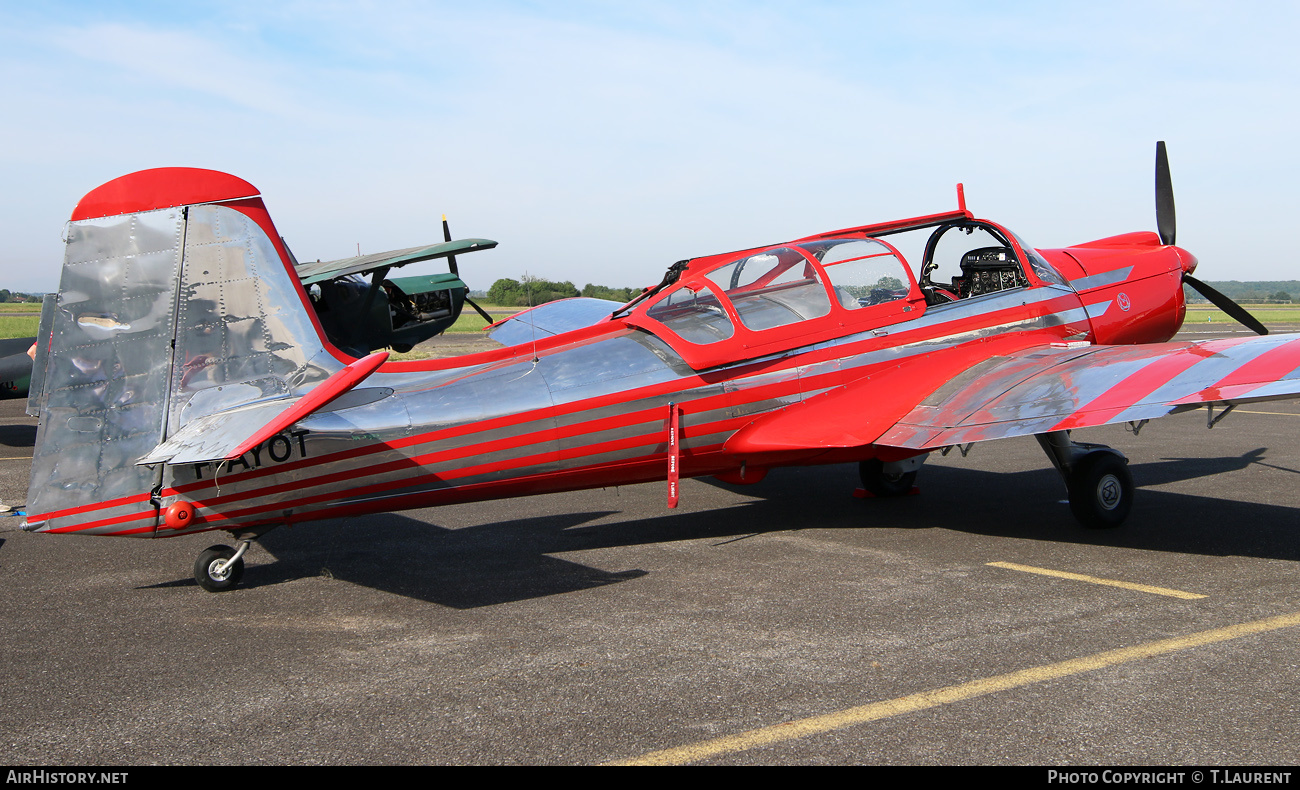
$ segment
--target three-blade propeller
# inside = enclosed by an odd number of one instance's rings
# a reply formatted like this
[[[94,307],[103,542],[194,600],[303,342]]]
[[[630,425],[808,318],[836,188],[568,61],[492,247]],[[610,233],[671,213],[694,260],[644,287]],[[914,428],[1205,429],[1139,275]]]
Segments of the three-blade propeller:
[[[1176,219],[1171,177],[1165,143],[1158,140],[1156,151],[1155,180],[1155,196],[1158,233],[1163,244],[1174,245],[1176,236]],[[1241,306],[1225,295],[1184,271],[1183,283],[1199,293],[1230,317],[1260,335],[1268,334],[1267,328]]]

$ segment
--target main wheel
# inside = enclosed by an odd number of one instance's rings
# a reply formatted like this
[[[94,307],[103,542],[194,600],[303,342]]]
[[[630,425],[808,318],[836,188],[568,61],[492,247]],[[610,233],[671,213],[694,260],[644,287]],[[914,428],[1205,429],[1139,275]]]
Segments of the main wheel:
[[[893,497],[902,496],[910,493],[915,481],[917,474],[916,470],[898,474],[889,474],[885,472],[883,462],[878,459],[872,459],[860,462],[859,467],[860,478],[864,489],[877,497]]]
[[[1070,507],[1075,516],[1086,528],[1115,528],[1125,521],[1131,509],[1134,486],[1125,460],[1111,452],[1095,452],[1087,455],[1077,464],[1070,474],[1068,486]]]
[[[222,568],[221,566],[235,556],[235,550],[226,545],[216,545],[204,550],[197,558],[194,567],[194,578],[201,587],[210,592],[219,592],[231,589],[241,580],[244,568],[243,558]]]

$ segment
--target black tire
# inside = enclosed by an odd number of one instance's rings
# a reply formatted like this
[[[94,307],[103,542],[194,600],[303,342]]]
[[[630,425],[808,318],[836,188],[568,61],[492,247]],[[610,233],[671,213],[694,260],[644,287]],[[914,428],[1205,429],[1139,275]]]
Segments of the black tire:
[[[204,589],[210,592],[219,592],[231,589],[237,585],[242,578],[244,567],[242,558],[227,568],[224,573],[217,573],[215,566],[219,562],[229,561],[236,554],[235,550],[226,545],[216,545],[204,550],[197,558],[194,567],[194,579]]]
[[[886,474],[883,462],[878,459],[873,459],[860,462],[859,467],[860,478],[864,489],[873,495],[882,498],[904,496],[912,491],[917,474],[915,470],[896,475]]]
[[[1114,528],[1122,524],[1127,518],[1131,509],[1134,490],[1133,481],[1125,460],[1113,453],[1101,451],[1088,454],[1075,466],[1069,477],[1068,491],[1071,510],[1083,526],[1090,528]]]

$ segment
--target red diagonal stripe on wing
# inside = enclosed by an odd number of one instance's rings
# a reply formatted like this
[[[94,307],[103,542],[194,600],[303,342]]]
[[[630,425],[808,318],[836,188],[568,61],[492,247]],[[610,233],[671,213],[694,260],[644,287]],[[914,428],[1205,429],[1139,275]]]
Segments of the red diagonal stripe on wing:
[[[1292,339],[1244,364],[1204,391],[1196,400],[1203,401],[1217,400],[1221,389],[1233,388],[1232,397],[1242,397],[1247,393],[1242,389],[1251,385],[1260,385],[1278,381],[1286,374],[1300,368],[1300,339]]]
[[[1129,408],[1202,360],[1212,356],[1215,351],[1243,343],[1251,338],[1233,339],[1223,342],[1216,342],[1213,348],[1194,346],[1170,355],[1159,358],[1121,381],[1054,426],[1054,430],[1063,430],[1104,424],[1112,418]]]

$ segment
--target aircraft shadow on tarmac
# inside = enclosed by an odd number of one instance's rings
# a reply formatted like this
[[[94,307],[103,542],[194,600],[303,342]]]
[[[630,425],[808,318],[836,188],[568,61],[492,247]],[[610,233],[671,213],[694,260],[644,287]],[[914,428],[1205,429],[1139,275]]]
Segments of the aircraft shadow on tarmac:
[[[382,514],[361,519],[334,520],[266,534],[257,542],[277,558],[276,564],[248,567],[242,584],[248,588],[322,575],[355,584],[462,609],[559,594],[616,583],[644,575],[644,570],[609,572],[548,555],[573,549],[563,537],[568,528],[611,515],[607,512],[584,512],[516,520],[451,530],[398,514]]]
[[[689,481],[683,488],[683,503],[708,494],[706,484],[753,498],[721,508],[640,513],[601,510],[542,516],[450,529],[398,514],[326,522],[265,534],[258,542],[277,559],[276,563],[248,566],[242,585],[253,588],[321,575],[454,608],[465,609],[588,589],[642,577],[645,570],[605,571],[552,555],[568,552],[712,538],[719,545],[759,534],[806,529],[948,529],[972,534],[1209,555],[1236,555],[1300,561],[1300,508],[1232,501],[1230,491],[1215,490],[1211,478],[1265,464],[1265,448],[1232,457],[1172,459],[1130,465],[1139,490],[1128,523],[1115,530],[1089,530],[1079,526],[1069,511],[1060,477],[1051,469],[1005,473],[961,467],[929,466],[922,471],[920,496],[861,500],[851,496],[857,472],[853,466],[778,469],[757,485],[737,486],[713,480]],[[1181,494],[1141,488],[1203,478],[1218,497]],[[157,586],[189,586],[188,579]]]
[[[1129,465],[1137,490],[1131,515],[1120,528],[1096,530],[1081,527],[1070,512],[1063,483],[1055,470],[1049,468],[1005,473],[971,468],[933,465],[924,467],[918,479],[921,495],[894,499],[853,500],[858,526],[881,528],[943,528],[976,534],[1218,556],[1234,555],[1300,561],[1300,508],[1235,500],[1226,478],[1214,479],[1257,465],[1291,473],[1297,470],[1266,463],[1267,448],[1257,448],[1239,456],[1178,458]],[[815,468],[795,469],[796,477],[762,494],[773,497],[799,497],[799,490],[816,491]],[[1160,491],[1153,487],[1200,479],[1208,496]],[[828,523],[821,526],[852,526]]]
[[[587,589],[643,577],[645,570],[606,571],[551,555],[602,548],[709,538],[731,539],[761,531],[784,531],[788,525],[757,529],[747,518],[719,518],[719,511],[690,512],[610,523],[591,524],[620,513],[616,511],[592,511],[521,519],[449,530],[398,514],[367,517],[364,524],[351,520],[336,520],[292,530],[267,533],[258,543],[277,558],[276,564],[248,567],[242,584],[248,588],[320,575],[456,608],[472,608]],[[737,508],[723,508],[723,515]]]

